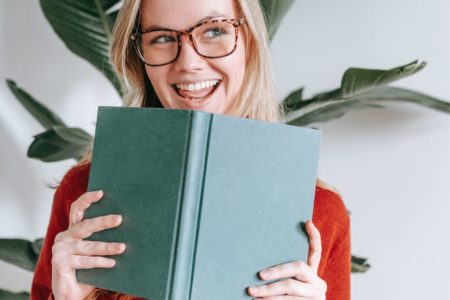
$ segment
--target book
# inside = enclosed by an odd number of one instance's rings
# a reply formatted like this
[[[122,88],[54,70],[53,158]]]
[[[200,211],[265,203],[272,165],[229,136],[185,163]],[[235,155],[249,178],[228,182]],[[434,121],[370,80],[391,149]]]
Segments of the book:
[[[247,286],[268,283],[258,279],[257,272],[268,267],[296,260],[307,261],[308,239],[300,224],[312,218],[312,213],[317,173],[320,137],[319,130],[191,110],[147,108],[99,107],[88,187],[89,191],[104,190],[103,200],[93,204],[85,213],[85,218],[111,214],[122,214],[123,220],[119,227],[92,234],[89,240],[127,243],[127,249],[123,254],[115,256],[116,265],[110,269],[77,270],[77,279],[81,282],[102,288],[153,300],[229,300],[250,299],[246,291]]]

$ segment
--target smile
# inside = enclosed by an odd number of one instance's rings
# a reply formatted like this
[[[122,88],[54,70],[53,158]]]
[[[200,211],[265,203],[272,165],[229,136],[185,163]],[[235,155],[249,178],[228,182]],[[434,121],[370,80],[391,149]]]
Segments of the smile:
[[[216,80],[209,80],[201,81],[193,83],[177,83],[172,85],[172,86],[177,94],[179,96],[185,101],[199,102],[203,102],[207,100],[214,92],[220,84],[221,80],[214,79]]]
[[[175,84],[176,88],[180,90],[196,91],[199,90],[211,87],[211,86],[215,86],[219,81],[220,80],[210,80],[206,81],[203,81],[195,83],[183,84]]]

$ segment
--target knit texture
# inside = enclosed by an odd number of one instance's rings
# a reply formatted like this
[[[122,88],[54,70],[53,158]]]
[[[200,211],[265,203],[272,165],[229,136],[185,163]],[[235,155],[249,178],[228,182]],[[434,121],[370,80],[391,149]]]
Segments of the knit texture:
[[[318,274],[327,284],[327,299],[350,299],[350,281],[351,263],[350,240],[350,222],[343,202],[339,195],[332,191],[316,186],[313,216],[313,222],[321,233],[322,247],[322,254]],[[51,271],[52,247],[56,235],[68,228],[69,222],[68,218],[71,205],[76,199],[87,191],[90,164],[76,166],[69,170],[63,178],[55,193],[48,227],[41,253],[35,271],[32,283],[31,300],[51,299]],[[100,296],[101,300],[118,299],[118,293],[109,293],[105,291],[105,296]]]

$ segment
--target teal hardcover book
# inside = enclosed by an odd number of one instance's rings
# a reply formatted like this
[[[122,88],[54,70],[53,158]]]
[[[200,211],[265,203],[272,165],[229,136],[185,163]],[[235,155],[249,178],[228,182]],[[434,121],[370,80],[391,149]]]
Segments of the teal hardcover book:
[[[104,198],[87,209],[85,218],[109,214],[122,214],[123,220],[119,227],[92,234],[90,240],[127,243],[127,250],[122,254],[114,257],[116,264],[112,269],[77,270],[78,281],[98,287],[155,300],[231,300],[250,299],[246,292],[246,286],[264,284],[257,276],[257,272],[267,267],[295,260],[306,261],[308,252],[308,238],[301,228],[301,223],[312,217],[312,212],[317,174],[320,134],[317,130],[189,110],[145,108],[101,107],[98,114],[88,190],[104,190]]]

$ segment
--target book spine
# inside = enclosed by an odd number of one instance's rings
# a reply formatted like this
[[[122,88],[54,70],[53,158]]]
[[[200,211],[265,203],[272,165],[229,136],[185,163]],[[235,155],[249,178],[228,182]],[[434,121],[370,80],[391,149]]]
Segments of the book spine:
[[[189,140],[185,157],[184,180],[181,188],[181,205],[179,213],[177,244],[174,254],[174,258],[172,284],[171,292],[168,299],[173,300],[185,300],[189,299],[191,284],[196,242],[196,235],[199,218],[199,211],[201,207],[201,200],[203,180],[205,167],[208,143],[210,126],[212,115],[208,113],[196,111],[192,111],[189,134]]]

